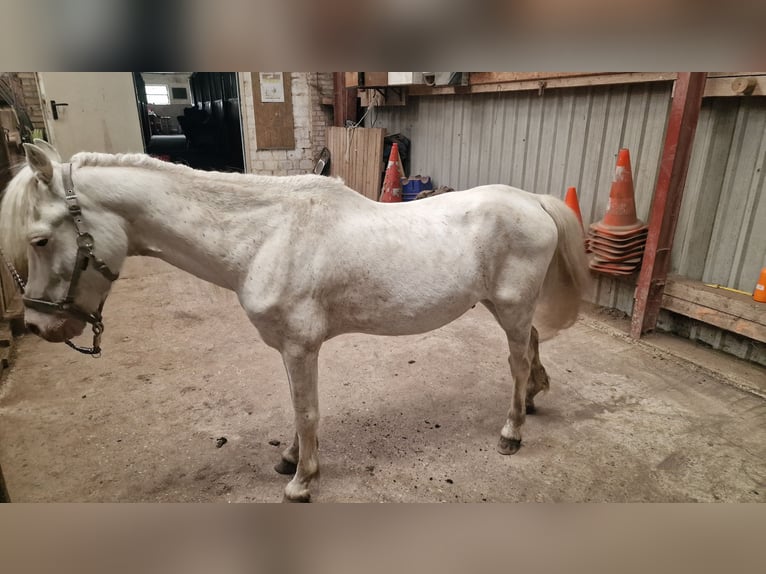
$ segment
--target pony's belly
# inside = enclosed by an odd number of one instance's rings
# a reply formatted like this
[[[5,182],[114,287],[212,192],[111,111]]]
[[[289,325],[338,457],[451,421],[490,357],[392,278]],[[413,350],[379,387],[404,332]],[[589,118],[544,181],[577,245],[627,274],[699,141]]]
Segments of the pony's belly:
[[[460,317],[478,301],[478,297],[465,295],[461,297],[452,297],[449,301],[441,300],[429,302],[420,301],[407,303],[403,302],[395,307],[386,305],[360,313],[349,314],[343,313],[334,317],[332,322],[337,332],[357,332],[389,336],[421,334],[441,327]]]

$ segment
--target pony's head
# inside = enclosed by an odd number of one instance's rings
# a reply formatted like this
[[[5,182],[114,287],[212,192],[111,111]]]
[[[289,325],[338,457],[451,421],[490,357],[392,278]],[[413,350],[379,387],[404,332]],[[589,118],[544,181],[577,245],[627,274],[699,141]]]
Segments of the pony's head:
[[[35,139],[35,144],[24,144],[27,163],[15,176],[6,189],[0,204],[0,245],[5,256],[27,282],[25,290],[25,321],[30,331],[52,342],[64,341],[82,333],[89,316],[99,315],[112,281],[89,260],[85,261],[82,255],[82,238],[78,234],[74,219],[65,199],[63,167],[58,151],[44,141]],[[94,238],[93,252],[111,271],[118,272],[126,255],[127,241],[121,221],[93,200],[93,184],[85,185],[74,164],[73,179],[77,200],[82,210],[82,221],[89,234]],[[57,307],[46,303],[58,304],[68,300],[70,304]]]

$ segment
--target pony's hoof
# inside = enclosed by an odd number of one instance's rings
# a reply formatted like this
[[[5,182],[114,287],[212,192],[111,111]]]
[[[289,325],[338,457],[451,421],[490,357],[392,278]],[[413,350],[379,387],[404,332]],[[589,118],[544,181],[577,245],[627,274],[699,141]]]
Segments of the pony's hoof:
[[[307,503],[311,502],[311,495],[309,490],[305,488],[297,488],[288,483],[284,492],[283,502],[296,503]]]
[[[516,453],[520,449],[521,445],[521,439],[511,439],[501,436],[498,443],[497,447],[497,451],[503,455],[512,455]]]
[[[291,498],[284,494],[283,499],[283,503],[311,503],[311,498],[309,493],[304,496],[300,496],[295,498]]]
[[[294,475],[297,469],[297,465],[291,462],[284,459],[281,459],[279,463],[274,466],[274,470],[278,473],[284,475]]]
[[[536,406],[533,404],[526,404],[526,414],[530,414],[531,415],[536,414],[537,410]]]

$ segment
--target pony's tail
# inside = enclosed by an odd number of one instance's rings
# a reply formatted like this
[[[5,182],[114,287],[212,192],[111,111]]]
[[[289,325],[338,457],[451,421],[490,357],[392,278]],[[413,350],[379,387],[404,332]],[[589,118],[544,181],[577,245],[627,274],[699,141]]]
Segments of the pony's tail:
[[[581,227],[573,211],[563,202],[557,198],[547,195],[537,195],[541,205],[554,222],[558,232],[557,247],[548,269],[535,315],[534,323],[540,334],[541,340],[549,339],[559,331],[570,326],[576,321],[583,296],[589,289],[591,280]]]

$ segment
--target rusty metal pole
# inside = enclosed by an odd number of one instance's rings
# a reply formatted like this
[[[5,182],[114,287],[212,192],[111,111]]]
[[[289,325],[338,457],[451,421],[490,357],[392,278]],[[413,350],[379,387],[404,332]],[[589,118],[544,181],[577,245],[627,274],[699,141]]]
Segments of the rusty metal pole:
[[[643,333],[654,329],[658,317],[668,270],[670,265],[670,255],[678,219],[683,191],[691,155],[692,146],[699,116],[707,74],[703,72],[679,73],[676,81],[661,159],[659,175],[654,194],[649,222],[649,228],[643,261],[636,289],[631,325],[631,337],[640,338]]]

